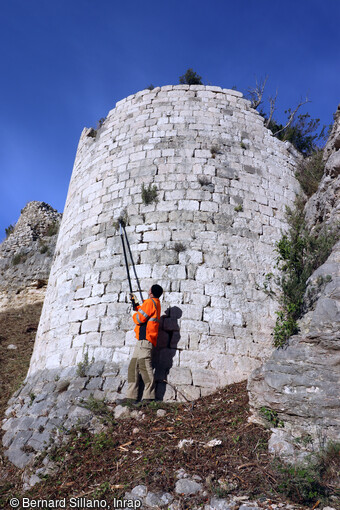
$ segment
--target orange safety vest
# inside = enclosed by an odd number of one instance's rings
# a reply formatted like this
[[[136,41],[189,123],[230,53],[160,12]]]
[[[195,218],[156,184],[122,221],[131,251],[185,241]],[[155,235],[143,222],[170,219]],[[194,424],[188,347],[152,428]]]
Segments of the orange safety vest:
[[[139,340],[143,340],[145,339],[151,342],[156,347],[159,326],[160,320],[161,308],[159,299],[155,298],[149,298],[144,301],[143,304],[137,307],[137,313],[133,315],[133,319],[136,325],[134,330],[136,334],[136,338]]]

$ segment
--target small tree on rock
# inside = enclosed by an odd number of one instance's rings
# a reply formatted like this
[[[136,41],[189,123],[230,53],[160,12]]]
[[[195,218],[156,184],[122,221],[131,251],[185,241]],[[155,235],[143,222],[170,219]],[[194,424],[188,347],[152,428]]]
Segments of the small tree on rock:
[[[179,80],[180,84],[197,85],[203,85],[201,76],[200,76],[195,72],[194,72],[192,68],[189,68],[184,75],[180,76]]]

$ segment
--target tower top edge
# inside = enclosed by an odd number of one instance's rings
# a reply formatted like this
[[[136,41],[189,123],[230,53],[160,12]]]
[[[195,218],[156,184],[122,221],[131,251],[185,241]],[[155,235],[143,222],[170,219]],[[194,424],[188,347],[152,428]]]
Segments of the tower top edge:
[[[154,95],[160,92],[181,91],[207,91],[219,93],[226,94],[240,98],[243,98],[243,93],[233,89],[228,89],[217,86],[205,85],[195,85],[180,84],[176,85],[168,85],[151,89],[146,88],[128,96],[116,102],[115,107],[116,108],[122,105],[127,102],[149,94],[153,94]]]

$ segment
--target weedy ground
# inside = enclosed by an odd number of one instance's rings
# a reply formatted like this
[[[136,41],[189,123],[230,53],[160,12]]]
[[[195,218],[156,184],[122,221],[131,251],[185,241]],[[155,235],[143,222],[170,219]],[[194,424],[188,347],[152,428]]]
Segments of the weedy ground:
[[[46,478],[23,495],[36,499],[57,499],[74,497],[103,498],[109,504],[137,485],[144,484],[151,490],[173,492],[176,481],[176,471],[182,469],[190,475],[200,475],[208,494],[183,501],[183,508],[191,508],[195,504],[204,504],[212,496],[245,495],[260,502],[269,498],[274,502],[294,501],[304,508],[316,508],[339,488],[339,452],[335,447],[316,471],[312,467],[305,472],[285,468],[276,464],[268,453],[269,429],[249,422],[249,411],[246,382],[228,386],[192,403],[156,403],[142,410],[145,417],[141,420],[134,419],[114,420],[114,407],[92,400],[89,405],[102,424],[102,430],[96,434],[91,434],[87,429],[76,428],[68,436],[68,441],[50,451],[49,456],[55,465],[55,473]],[[1,417],[5,411],[8,399],[26,374],[40,311],[37,306],[0,314],[1,348],[2,366],[0,375],[3,389],[1,393]],[[21,472],[9,464],[1,451],[0,464],[0,507],[7,508],[11,497],[23,497]],[[206,443],[214,438],[222,442],[218,446],[207,447]],[[10,352],[6,346],[11,343],[17,344],[18,349]],[[165,416],[156,416],[159,408],[166,410]],[[185,439],[189,441],[180,449],[178,444]],[[333,500],[330,506],[336,507]]]

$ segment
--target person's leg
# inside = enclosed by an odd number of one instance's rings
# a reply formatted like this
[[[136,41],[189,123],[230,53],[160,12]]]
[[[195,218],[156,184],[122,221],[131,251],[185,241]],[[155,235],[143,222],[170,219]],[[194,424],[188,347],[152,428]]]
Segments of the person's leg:
[[[143,380],[144,384],[144,389],[143,393],[142,400],[155,400],[155,387],[154,376],[152,366],[152,355],[153,345],[147,340],[141,340],[140,343],[140,356],[138,362],[139,367],[139,371]]]
[[[139,382],[139,357],[140,347],[139,342],[137,342],[131,359],[129,364],[128,371],[128,386],[126,396],[127,399],[137,400],[138,396]]]

